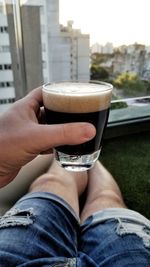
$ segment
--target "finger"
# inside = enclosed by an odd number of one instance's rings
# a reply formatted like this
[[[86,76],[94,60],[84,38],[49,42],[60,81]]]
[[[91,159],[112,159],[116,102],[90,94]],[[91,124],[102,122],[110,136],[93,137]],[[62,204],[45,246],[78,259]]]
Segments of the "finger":
[[[43,104],[42,88],[43,87],[39,87],[39,88],[34,89],[27,95],[21,100],[22,102],[23,103],[29,107],[33,110],[34,110],[34,111],[37,115],[41,106],[42,108]]]
[[[39,104],[43,105],[43,101],[42,90],[42,86],[41,86],[37,88],[36,88],[29,92],[29,94],[25,97],[28,98],[33,99],[37,101]]]
[[[80,144],[86,142],[90,140],[94,137],[96,133],[96,129],[95,128],[92,124],[86,123],[68,123],[68,124],[48,125],[38,125],[35,135],[36,142],[38,147],[36,148],[41,151],[45,151],[56,146],[63,145],[71,145]]]
[[[53,153],[53,149],[48,149],[48,150],[40,152],[41,156],[42,155],[52,154]]]

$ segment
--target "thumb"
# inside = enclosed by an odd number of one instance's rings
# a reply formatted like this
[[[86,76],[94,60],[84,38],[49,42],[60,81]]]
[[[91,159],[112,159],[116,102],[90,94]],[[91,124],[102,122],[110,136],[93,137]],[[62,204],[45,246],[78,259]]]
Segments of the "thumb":
[[[88,123],[67,123],[67,124],[47,125],[38,125],[38,129],[36,132],[36,142],[38,147],[36,148],[40,150],[40,151],[44,151],[57,146],[62,145],[71,145],[80,144],[88,141],[94,137],[96,133],[96,129],[95,128],[92,124]]]

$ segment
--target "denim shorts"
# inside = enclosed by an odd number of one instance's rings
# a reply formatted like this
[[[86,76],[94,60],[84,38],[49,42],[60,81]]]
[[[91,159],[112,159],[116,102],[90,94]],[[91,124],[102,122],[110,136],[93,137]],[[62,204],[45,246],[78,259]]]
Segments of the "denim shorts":
[[[19,200],[5,215],[0,218],[0,266],[5,267],[48,267],[52,266],[59,267],[72,267],[76,266],[89,267],[101,266],[110,267],[122,267],[126,266],[146,267],[150,267],[150,221],[138,213],[131,210],[120,208],[112,208],[97,212],[91,215],[82,225],[73,210],[64,200],[54,194],[43,192],[36,192],[28,194]]]

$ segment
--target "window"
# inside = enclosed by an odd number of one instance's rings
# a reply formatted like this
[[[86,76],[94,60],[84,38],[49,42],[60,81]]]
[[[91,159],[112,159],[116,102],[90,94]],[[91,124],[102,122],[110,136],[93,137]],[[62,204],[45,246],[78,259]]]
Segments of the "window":
[[[10,52],[10,47],[7,45],[2,45],[4,46],[0,46],[0,50],[1,54],[3,52]]]
[[[13,87],[14,85],[15,84],[11,81],[7,81],[5,82],[0,82],[0,86],[1,88],[8,87]]]
[[[10,87],[10,82],[6,82],[6,86],[9,87]]]
[[[12,66],[11,68],[11,64],[0,64],[0,70],[11,70]]]
[[[143,20],[141,23],[146,19],[145,27],[140,26],[135,13],[135,5],[128,1],[129,5],[125,4],[125,9],[130,6],[130,11],[127,19],[124,12],[119,18],[113,14],[121,14],[120,5],[117,5],[117,1],[112,0],[107,6],[106,1],[102,0],[100,4],[106,8],[103,10],[111,10],[110,15],[114,16],[112,20],[109,18],[104,25],[101,21],[102,13],[100,17],[99,1],[95,0],[96,5],[90,1],[83,10],[80,2],[80,9],[78,1],[72,0],[74,4],[68,4],[66,9],[63,0],[56,1],[52,7],[54,1],[40,1],[40,6],[38,0],[33,2],[32,6],[28,4],[31,1],[24,1],[19,7],[19,1],[10,1],[13,5],[9,11],[14,19],[14,26],[12,19],[10,23],[9,17],[6,12],[7,25],[0,26],[0,33],[9,33],[9,39],[12,47],[9,47],[7,43],[0,46],[0,53],[10,52],[12,62],[9,64],[6,54],[6,61],[0,65],[0,70],[12,70],[15,82],[17,98],[24,96],[30,88],[36,87],[44,81],[46,76],[48,82],[61,79],[61,70],[57,72],[58,65],[56,61],[60,60],[60,70],[63,64],[63,72],[66,73],[66,77],[70,77],[70,71],[76,78],[81,77],[85,80],[102,80],[114,84],[113,97],[113,102],[110,113],[109,123],[121,122],[120,118],[121,114],[124,121],[134,116],[134,111],[140,119],[143,111],[142,104],[131,106],[131,102],[119,103],[121,100],[133,98],[150,96],[150,41],[148,33],[146,42],[140,42],[140,37],[144,35],[148,28],[150,22],[146,0],[140,6],[137,0],[137,7],[139,14],[143,15]],[[11,87],[12,85],[9,80],[4,83],[1,83],[1,87]],[[78,11],[78,17],[75,18],[72,12],[75,4]],[[71,31],[67,25],[68,18],[76,22],[72,24]],[[112,28],[114,23],[122,26]],[[126,34],[131,40],[124,40]],[[103,25],[103,30],[100,32],[100,25]],[[131,22],[136,21],[135,28]],[[65,8],[67,15],[62,13]],[[17,83],[18,77],[22,84]],[[77,21],[79,17],[84,20]],[[75,25],[78,25],[79,30],[77,30]],[[131,113],[128,117],[124,114]],[[118,29],[119,35],[115,33]],[[65,29],[64,33],[60,29]],[[148,105],[144,107],[148,110]],[[66,15],[66,21],[63,20]],[[3,9],[1,4],[0,10]],[[68,61],[70,64],[68,68]]]
[[[4,70],[11,70],[11,64],[4,64]]]
[[[5,84],[5,82],[0,82],[0,87],[6,87]]]
[[[4,32],[8,33],[6,32],[8,32],[8,27],[6,26],[4,26]]]
[[[8,33],[8,27],[6,26],[0,26],[0,33]]]
[[[5,104],[14,103],[15,102],[15,98],[10,98],[8,99],[0,99],[0,104]]]

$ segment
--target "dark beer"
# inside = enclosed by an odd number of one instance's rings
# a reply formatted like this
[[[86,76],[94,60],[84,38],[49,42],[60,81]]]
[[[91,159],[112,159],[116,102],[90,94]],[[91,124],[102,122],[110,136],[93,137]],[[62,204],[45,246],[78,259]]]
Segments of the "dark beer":
[[[46,119],[47,124],[58,124],[74,122],[87,122],[91,123],[95,126],[96,130],[96,136],[91,140],[83,144],[77,145],[69,145],[61,146],[57,147],[57,151],[62,152],[69,155],[83,155],[90,154],[94,152],[99,150],[102,144],[102,139],[105,128],[107,123],[109,111],[110,102],[111,98],[112,87],[110,84],[102,83],[67,83],[63,83],[51,84],[45,86],[43,93],[43,100],[45,109]]]
[[[45,107],[46,120],[47,124],[57,124],[75,122],[87,122],[91,123],[95,126],[96,130],[96,136],[91,140],[83,144],[77,145],[69,145],[61,146],[57,147],[57,150],[66,154],[73,155],[79,155],[90,154],[98,150],[99,150],[102,145],[102,139],[107,122],[108,119],[109,109],[104,110],[95,112],[87,113],[68,113],[52,111],[46,108]]]

